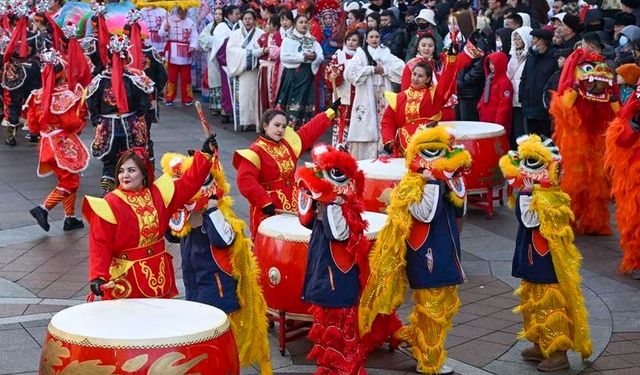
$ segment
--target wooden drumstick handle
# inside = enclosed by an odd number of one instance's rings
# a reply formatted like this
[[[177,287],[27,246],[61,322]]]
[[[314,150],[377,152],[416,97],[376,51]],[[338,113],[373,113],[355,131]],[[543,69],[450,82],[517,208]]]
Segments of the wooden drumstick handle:
[[[297,216],[297,212],[293,211],[290,211],[282,209],[275,209],[275,212],[278,214],[286,214],[293,215]]]
[[[114,288],[116,286],[115,281],[112,280],[104,284],[100,285],[100,289],[103,291]]]

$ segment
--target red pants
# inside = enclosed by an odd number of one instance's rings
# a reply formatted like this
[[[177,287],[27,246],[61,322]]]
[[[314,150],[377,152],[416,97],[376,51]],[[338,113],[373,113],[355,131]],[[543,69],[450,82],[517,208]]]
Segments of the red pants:
[[[182,65],[168,64],[168,82],[165,97],[165,102],[172,102],[175,100],[177,93],[177,88],[178,76],[180,76],[182,103],[191,103],[193,100],[193,96],[191,82],[191,65]]]
[[[69,171],[58,167],[57,165],[53,165],[52,170],[59,182],[56,186],[70,193],[75,193],[78,189],[80,182],[80,174],[78,173],[69,172]]]

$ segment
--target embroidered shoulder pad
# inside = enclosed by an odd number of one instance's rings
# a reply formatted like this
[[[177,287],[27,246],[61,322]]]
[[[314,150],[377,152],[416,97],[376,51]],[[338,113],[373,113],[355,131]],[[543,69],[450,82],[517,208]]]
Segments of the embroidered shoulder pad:
[[[99,86],[101,81],[104,77],[102,74],[99,74],[94,77],[90,83],[87,88],[87,98],[91,97],[97,90]]]
[[[144,73],[140,75],[136,74],[126,74],[124,75],[131,79],[134,84],[135,85],[146,93],[149,94],[153,92],[155,84],[151,79],[144,74]]]

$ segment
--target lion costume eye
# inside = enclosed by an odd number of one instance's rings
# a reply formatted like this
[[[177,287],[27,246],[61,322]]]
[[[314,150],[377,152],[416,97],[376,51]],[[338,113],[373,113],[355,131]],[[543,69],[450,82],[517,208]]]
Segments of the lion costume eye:
[[[443,156],[445,152],[445,150],[441,148],[433,149],[429,148],[425,148],[420,151],[421,156],[427,160],[431,160],[436,159]]]
[[[542,160],[538,158],[533,157],[529,157],[525,159],[524,158],[523,165],[524,167],[532,171],[536,171],[541,169],[545,167],[546,163]]]
[[[206,179],[202,186],[203,187],[207,188],[208,187],[213,183],[214,179],[212,175],[210,174],[209,174]]]
[[[339,168],[333,168],[331,169],[323,172],[325,177],[326,178],[332,182],[338,185],[342,185],[346,184],[349,180],[349,178],[345,175],[342,172]]]

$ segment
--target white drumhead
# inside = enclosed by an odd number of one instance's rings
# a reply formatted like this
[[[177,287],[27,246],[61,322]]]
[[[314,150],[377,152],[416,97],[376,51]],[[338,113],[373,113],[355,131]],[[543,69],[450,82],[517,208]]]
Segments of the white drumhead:
[[[493,123],[469,121],[444,121],[437,124],[441,125],[451,127],[452,134],[459,140],[467,140],[478,139],[495,138],[505,134],[504,126]]]
[[[259,234],[272,238],[294,242],[303,242],[308,243],[311,235],[311,231],[300,224],[297,216],[286,214],[281,214],[267,218],[260,223],[258,230]],[[365,232],[366,236],[371,239],[375,239],[378,233],[386,222],[387,215],[380,213],[366,211],[363,215],[364,219],[369,221],[369,228]]]
[[[366,233],[367,238],[372,239],[376,239],[379,232],[385,224],[388,215],[380,213],[367,211],[363,214],[364,219],[369,222],[369,226],[365,233]]]
[[[391,158],[384,162],[378,159],[367,159],[358,161],[358,168],[362,170],[366,179],[375,180],[389,180],[393,181],[402,179],[407,170],[405,166],[405,158]]]
[[[267,237],[294,242],[304,242],[308,243],[310,238],[311,230],[303,226],[299,221],[298,216],[290,214],[279,214],[265,219],[261,222],[258,229],[258,233]]]
[[[229,329],[229,321],[224,311],[208,305],[176,299],[121,299],[82,304],[65,309],[54,315],[48,327],[50,333],[56,338],[83,346],[125,348],[171,346],[179,346],[206,341],[221,335]]]

